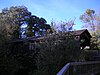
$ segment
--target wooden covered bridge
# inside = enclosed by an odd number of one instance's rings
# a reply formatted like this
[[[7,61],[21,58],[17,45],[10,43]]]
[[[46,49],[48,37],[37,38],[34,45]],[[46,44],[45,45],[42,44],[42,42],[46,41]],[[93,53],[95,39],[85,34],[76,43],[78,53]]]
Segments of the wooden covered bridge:
[[[66,63],[64,67],[56,74],[58,75],[98,75],[96,74],[100,75],[99,72],[100,74],[100,61],[88,61],[84,62],[72,62]],[[82,30],[70,31],[70,34],[73,36],[75,36],[75,39],[80,41],[80,48],[82,51],[85,47],[89,46],[87,47],[91,48],[90,41],[92,37],[88,31],[89,30],[86,29]],[[21,39],[14,40],[12,43],[15,45],[19,45],[18,44],[20,45],[24,43],[29,42],[28,47],[29,50],[35,49],[34,48],[36,42],[41,42],[45,40],[44,37],[45,36],[35,36],[37,37],[32,37]]]
[[[75,36],[75,39],[78,40],[79,40],[80,44],[80,48],[83,49],[88,46],[89,48],[90,46],[90,40],[92,37],[88,31],[89,30],[85,29],[83,30],[79,30],[67,32],[71,34],[69,35]],[[34,37],[30,37],[19,39],[13,40],[13,42],[12,43],[16,45],[21,44],[23,44],[27,42],[29,43],[29,49],[33,49],[34,48],[34,44],[38,42],[42,42],[46,40],[47,38],[48,40],[48,37],[40,36],[36,36]],[[48,35],[51,36],[53,35]],[[54,33],[54,35],[55,35],[55,34]]]

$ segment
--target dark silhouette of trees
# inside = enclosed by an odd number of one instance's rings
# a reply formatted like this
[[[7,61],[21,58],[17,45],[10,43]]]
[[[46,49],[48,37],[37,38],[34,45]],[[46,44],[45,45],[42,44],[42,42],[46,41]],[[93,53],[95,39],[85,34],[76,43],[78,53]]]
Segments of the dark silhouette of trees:
[[[29,45],[27,44],[18,44],[18,42],[16,48],[14,45],[16,44],[12,43],[13,40],[21,38],[21,26],[27,24],[26,30],[27,34],[26,32],[27,37],[33,36],[40,35],[41,35],[45,34],[48,29],[50,29],[50,25],[46,24],[46,20],[44,18],[40,18],[36,16],[33,16],[28,10],[25,6],[13,6],[9,8],[4,8],[0,14],[0,75],[14,75],[16,71],[17,72],[26,72],[25,71],[29,74],[30,71],[34,70],[35,66],[34,59],[34,53],[30,51],[29,50],[26,45]],[[18,70],[22,70],[23,71],[18,71]],[[23,74],[25,73],[21,73]],[[40,33],[41,31],[41,34]]]
[[[40,18],[36,16],[34,16],[32,15],[31,17],[27,19],[27,23],[26,32],[25,33],[27,37],[35,36],[39,36],[44,35],[46,34],[47,30],[51,30],[51,28],[49,24],[45,24],[47,23],[45,19],[44,18]]]
[[[26,30],[25,32],[26,36],[29,36],[27,37],[31,36],[42,35],[46,34],[47,30],[52,28],[50,26],[49,24],[45,24],[47,23],[45,19],[44,18],[40,18],[36,16],[31,14],[31,12],[29,12],[27,8],[24,6],[15,6],[15,7],[13,6],[9,8],[5,8],[1,10],[3,11],[0,13],[0,29],[1,29],[4,34],[5,32],[5,36],[9,38],[16,39],[21,38],[22,32],[21,34],[22,30],[21,32],[21,26],[27,24]]]
[[[68,38],[69,34],[66,34],[67,30],[71,30],[74,24],[74,21],[70,21],[66,23],[62,23],[61,27],[61,31],[56,32],[53,32],[53,29],[47,22],[44,18],[40,18],[36,16],[31,14],[25,6],[17,6],[13,7],[13,6],[8,9],[9,8],[4,8],[0,14],[0,75],[12,75],[21,74],[26,75],[30,74],[30,75],[34,74],[39,75],[55,75],[63,66],[65,64],[69,61],[78,61],[79,57],[80,49],[79,44],[73,37],[69,36]],[[42,42],[42,41],[35,44],[36,48],[32,49],[34,50],[29,50],[29,46],[30,42],[26,40],[21,42],[11,42],[14,40],[21,38],[21,30],[21,26],[26,24],[27,26],[25,30],[25,34],[27,37],[38,36],[44,36],[44,42]],[[45,35],[51,33],[53,33],[52,32],[54,33],[50,35]],[[39,51],[35,53],[34,52],[34,51]],[[54,31],[56,31],[55,29]],[[23,39],[19,39],[21,40]],[[66,28],[67,26],[67,29]]]
[[[45,75],[43,74],[50,75],[56,75],[57,73],[66,63],[71,62],[78,61],[80,57],[80,49],[78,41],[74,40],[74,39],[73,35],[71,38],[70,34],[63,33],[59,33],[54,35],[48,36],[46,36],[45,42],[41,43],[37,43],[38,47],[39,45],[40,51],[38,53],[36,57],[36,64],[37,68],[35,72],[33,72],[33,75]]]

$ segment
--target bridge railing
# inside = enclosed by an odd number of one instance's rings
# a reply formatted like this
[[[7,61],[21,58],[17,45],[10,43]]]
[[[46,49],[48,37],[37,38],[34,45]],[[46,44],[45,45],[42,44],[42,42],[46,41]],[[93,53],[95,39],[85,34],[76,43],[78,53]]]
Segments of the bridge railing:
[[[86,62],[74,62],[68,63],[56,74],[59,75],[94,75],[100,72],[100,61],[90,61]]]

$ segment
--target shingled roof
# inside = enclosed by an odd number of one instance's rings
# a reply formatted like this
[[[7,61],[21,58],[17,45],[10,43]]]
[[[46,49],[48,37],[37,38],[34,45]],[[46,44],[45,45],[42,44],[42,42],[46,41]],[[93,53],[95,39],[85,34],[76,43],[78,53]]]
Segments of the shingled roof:
[[[71,31],[71,35],[79,36],[86,32],[89,36],[91,38],[92,37],[90,33],[89,33],[87,29],[85,29],[81,30]]]
[[[13,40],[13,42],[24,42],[29,40],[30,41],[35,41],[39,40],[44,39],[44,36],[36,36],[32,37],[29,37],[22,39]],[[70,34],[76,36],[80,36],[85,33],[87,33],[90,38],[92,37],[88,31],[87,29],[82,29],[84,30],[80,30],[70,31]],[[51,36],[50,34],[49,36]],[[46,40],[46,37],[45,38]]]

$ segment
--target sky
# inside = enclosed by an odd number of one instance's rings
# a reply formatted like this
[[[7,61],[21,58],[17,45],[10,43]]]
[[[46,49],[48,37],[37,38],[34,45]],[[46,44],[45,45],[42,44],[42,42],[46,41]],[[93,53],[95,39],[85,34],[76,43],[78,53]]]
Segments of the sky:
[[[63,21],[67,21],[76,19],[75,20],[75,24],[74,29],[81,29],[82,25],[84,25],[84,23],[82,23],[79,19],[80,15],[82,15],[85,11],[87,9],[92,9],[96,11],[97,13],[100,9],[100,0],[0,0],[0,13],[2,9],[8,7],[8,8],[12,6],[22,6],[22,5],[27,7],[30,12],[32,12],[32,14],[38,16],[38,17],[42,17],[46,19],[48,24],[50,24],[52,20],[53,21],[59,22]]]

